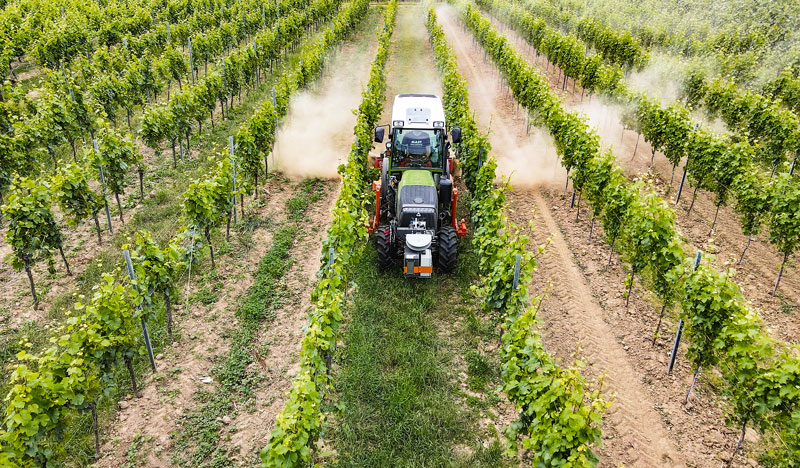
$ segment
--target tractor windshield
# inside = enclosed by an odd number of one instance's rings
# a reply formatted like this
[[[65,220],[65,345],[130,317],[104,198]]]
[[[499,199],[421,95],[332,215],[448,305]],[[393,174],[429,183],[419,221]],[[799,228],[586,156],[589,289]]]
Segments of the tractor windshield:
[[[442,164],[444,147],[444,132],[440,129],[410,129],[396,128],[392,141],[393,167],[418,167],[441,168]]]

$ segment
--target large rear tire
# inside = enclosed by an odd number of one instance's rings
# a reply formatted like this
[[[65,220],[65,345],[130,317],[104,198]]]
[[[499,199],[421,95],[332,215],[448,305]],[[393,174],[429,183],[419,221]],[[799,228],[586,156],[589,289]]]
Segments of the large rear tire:
[[[455,228],[449,226],[441,229],[438,238],[438,252],[437,265],[440,272],[447,273],[452,273],[456,269],[458,257],[457,244],[457,236]]]
[[[377,252],[379,267],[384,270],[390,269],[394,263],[392,252],[392,247],[389,241],[390,240],[389,231],[389,226],[383,225],[384,226],[379,226],[375,232],[376,236]]]

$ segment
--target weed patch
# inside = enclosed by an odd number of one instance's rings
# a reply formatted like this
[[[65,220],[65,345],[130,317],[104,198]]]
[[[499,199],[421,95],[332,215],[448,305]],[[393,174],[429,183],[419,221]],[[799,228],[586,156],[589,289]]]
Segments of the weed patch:
[[[355,268],[357,285],[352,304],[348,305],[347,327],[343,336],[344,346],[335,357],[341,364],[333,378],[338,398],[332,405],[337,410],[337,420],[332,428],[333,445],[338,455],[333,465],[345,467],[402,466],[448,467],[503,466],[498,440],[486,450],[478,439],[481,432],[476,423],[486,402],[482,398],[462,397],[453,376],[457,374],[456,359],[459,349],[439,334],[440,324],[452,324],[456,342],[471,342],[475,339],[455,314],[463,311],[465,300],[461,293],[468,292],[476,270],[468,268],[472,254],[465,255],[466,264],[453,276],[437,275],[429,280],[407,280],[398,272],[379,272],[374,252],[363,257]],[[475,380],[485,387],[491,376],[486,359],[478,353],[474,361]]]
[[[291,223],[280,228],[274,235],[272,245],[259,263],[254,282],[248,290],[244,301],[236,312],[237,326],[229,331],[226,338],[230,340],[230,349],[217,362],[211,372],[217,386],[214,391],[200,390],[195,393],[196,409],[182,417],[179,423],[181,431],[172,435],[175,440],[175,453],[171,461],[180,466],[203,467],[220,467],[233,466],[233,449],[219,442],[225,437],[223,417],[228,416],[235,419],[240,407],[250,405],[256,387],[262,376],[250,366],[256,360],[255,336],[264,321],[273,319],[275,309],[285,302],[290,293],[285,286],[288,273],[293,263],[290,251],[299,231],[297,224]],[[324,184],[312,184],[304,183],[299,190],[287,203],[287,210],[301,205],[298,199],[304,200],[302,212],[298,212],[298,217],[302,217],[311,202],[320,199],[325,190]]]

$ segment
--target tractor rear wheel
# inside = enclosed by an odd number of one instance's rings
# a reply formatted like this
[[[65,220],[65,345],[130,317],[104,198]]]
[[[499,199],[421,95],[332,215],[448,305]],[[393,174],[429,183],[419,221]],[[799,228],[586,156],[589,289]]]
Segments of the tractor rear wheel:
[[[438,261],[437,265],[439,270],[444,273],[451,273],[456,269],[458,255],[457,248],[457,236],[455,228],[449,226],[441,229],[438,238]]]
[[[392,248],[390,243],[389,226],[383,225],[384,226],[379,226],[375,232],[376,236],[377,252],[379,267],[384,270],[388,269],[393,265]]]

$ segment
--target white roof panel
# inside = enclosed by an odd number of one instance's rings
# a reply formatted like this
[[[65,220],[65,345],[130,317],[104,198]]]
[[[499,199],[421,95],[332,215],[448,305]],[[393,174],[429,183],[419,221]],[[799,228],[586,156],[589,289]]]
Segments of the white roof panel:
[[[392,112],[392,122],[403,120],[405,128],[432,128],[435,121],[446,122],[443,106],[440,98],[434,95],[426,94],[400,94],[395,97]]]

